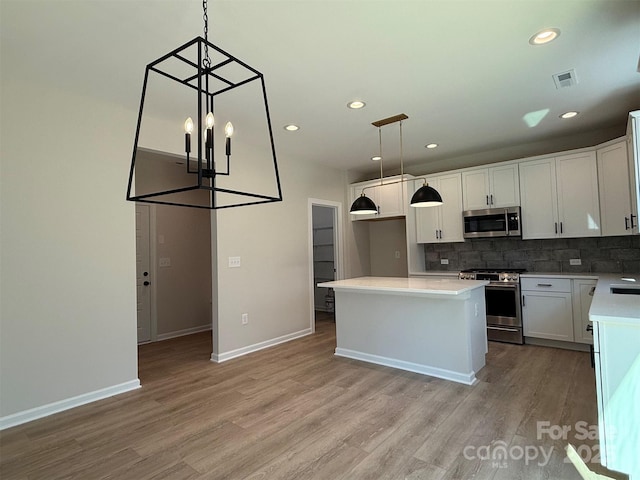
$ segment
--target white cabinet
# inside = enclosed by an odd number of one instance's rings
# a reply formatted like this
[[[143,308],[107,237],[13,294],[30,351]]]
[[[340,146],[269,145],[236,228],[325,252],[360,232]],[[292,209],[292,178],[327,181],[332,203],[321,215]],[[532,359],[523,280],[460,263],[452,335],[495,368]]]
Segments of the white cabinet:
[[[350,201],[351,203],[362,194],[364,189],[364,194],[374,202],[378,208],[378,214],[366,215],[351,215],[351,220],[362,220],[397,217],[406,215],[406,200],[405,202],[407,185],[411,184],[412,175],[403,175],[409,182],[401,182],[402,176],[387,177],[380,180],[374,180],[352,184],[350,187]]]
[[[451,174],[427,178],[427,183],[439,192],[443,201],[442,205],[434,207],[425,207],[415,208],[417,243],[430,243],[463,242],[462,199],[461,173]],[[414,185],[415,191],[423,185],[424,180],[415,180]]]
[[[597,150],[598,182],[600,198],[600,205],[602,232],[602,236],[611,236],[626,235],[631,233],[631,221],[632,217],[629,167],[628,162],[626,141],[622,141]]]
[[[467,171],[462,173],[463,196],[463,210],[470,210],[516,206],[520,205],[520,200],[518,166],[517,164],[504,165],[504,166],[485,168]]]
[[[630,233],[636,234],[640,233],[639,220],[638,216],[640,209],[640,111],[635,111],[629,113],[629,120],[627,130],[627,150],[628,162],[629,180],[631,199],[631,219],[632,227]]]
[[[638,459],[638,447],[637,442],[639,425],[637,413],[640,370],[640,324],[635,320],[628,319],[604,320],[594,319],[594,353],[598,415],[599,437],[601,464],[610,469],[630,474],[630,479],[640,478],[640,463]]]
[[[572,286],[573,314],[574,337],[574,341],[578,343],[593,344],[593,335],[591,331],[587,331],[587,327],[591,324],[588,317],[588,314],[597,281],[589,279],[572,279]]]
[[[563,341],[574,341],[571,283],[571,279],[547,278],[525,278],[521,280],[522,294],[522,304],[523,330],[524,336]]]
[[[520,188],[522,212],[522,223],[523,239],[543,238],[600,236],[600,221],[596,159],[595,152],[582,153],[524,162],[520,163]]]

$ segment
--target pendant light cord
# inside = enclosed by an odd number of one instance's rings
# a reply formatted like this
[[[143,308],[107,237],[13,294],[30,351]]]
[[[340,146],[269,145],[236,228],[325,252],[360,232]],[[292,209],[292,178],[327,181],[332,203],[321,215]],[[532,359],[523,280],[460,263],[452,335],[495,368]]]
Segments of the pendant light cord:
[[[382,140],[381,127],[378,127],[379,133],[379,146],[380,166],[380,185],[383,185],[383,165],[382,144]]]
[[[204,36],[205,40],[204,47],[204,53],[203,66],[206,68],[210,68],[211,64],[211,60],[209,56],[207,43],[208,41],[208,17],[207,4],[207,0],[203,0],[203,4]]]
[[[399,123],[399,131],[400,149],[400,153],[401,173],[401,180],[405,179],[404,178],[403,159],[403,140],[402,119]]]

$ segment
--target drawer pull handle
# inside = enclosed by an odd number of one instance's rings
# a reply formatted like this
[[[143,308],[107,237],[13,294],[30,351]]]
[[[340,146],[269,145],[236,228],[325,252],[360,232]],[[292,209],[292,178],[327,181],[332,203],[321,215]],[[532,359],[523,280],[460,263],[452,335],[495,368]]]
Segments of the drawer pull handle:
[[[548,284],[538,283],[537,286],[540,287],[550,287],[554,286],[552,284]]]

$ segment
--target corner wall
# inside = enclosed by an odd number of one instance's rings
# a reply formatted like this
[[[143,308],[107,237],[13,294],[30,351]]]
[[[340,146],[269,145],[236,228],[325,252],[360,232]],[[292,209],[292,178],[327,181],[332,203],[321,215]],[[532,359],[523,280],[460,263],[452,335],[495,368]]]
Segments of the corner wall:
[[[344,172],[306,163],[300,159],[279,157],[278,161],[284,201],[217,211],[217,293],[218,297],[217,322],[218,339],[214,337],[214,349],[212,359],[222,361],[278,341],[310,333],[312,320],[310,316],[313,298],[310,294],[310,271],[308,255],[308,197],[343,203],[343,217],[345,217],[346,177]],[[228,259],[232,255],[241,257],[241,268],[228,268]],[[241,316],[244,312],[250,317],[247,325],[241,325]]]

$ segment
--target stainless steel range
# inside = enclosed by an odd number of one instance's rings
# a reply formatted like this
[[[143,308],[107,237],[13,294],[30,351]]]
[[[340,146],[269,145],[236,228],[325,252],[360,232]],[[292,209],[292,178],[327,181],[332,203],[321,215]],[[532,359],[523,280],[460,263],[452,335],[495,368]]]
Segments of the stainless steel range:
[[[527,271],[523,269],[470,269],[461,271],[458,279],[467,280],[489,280],[490,284],[485,287],[486,314],[487,326],[487,336],[489,340],[519,344],[523,344],[523,337],[520,292],[520,274]]]

